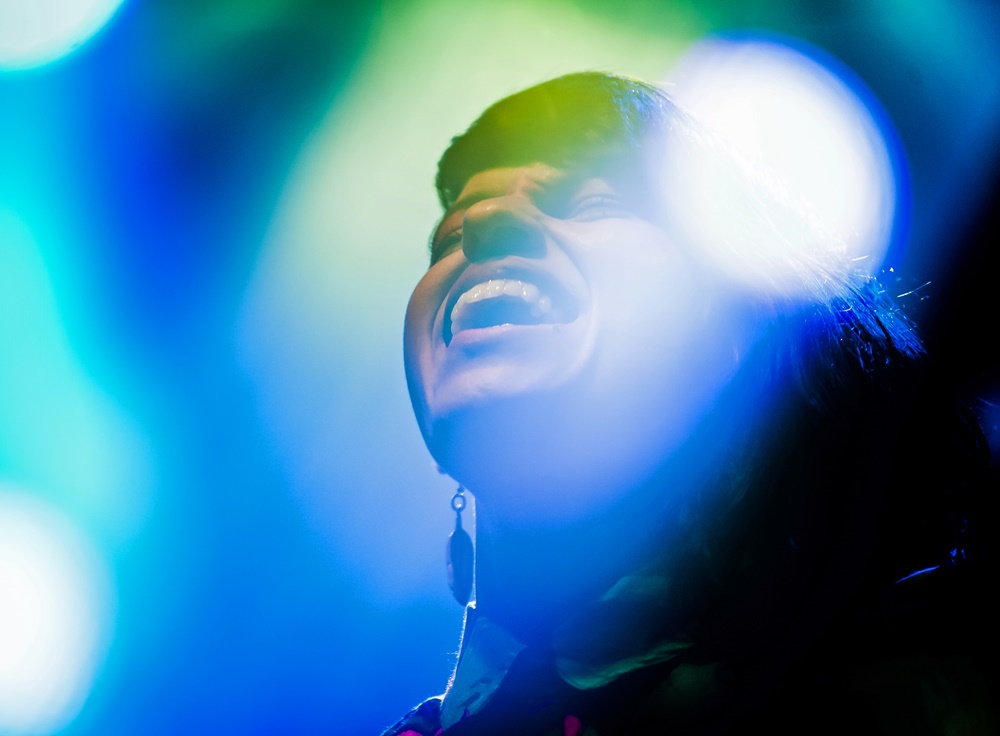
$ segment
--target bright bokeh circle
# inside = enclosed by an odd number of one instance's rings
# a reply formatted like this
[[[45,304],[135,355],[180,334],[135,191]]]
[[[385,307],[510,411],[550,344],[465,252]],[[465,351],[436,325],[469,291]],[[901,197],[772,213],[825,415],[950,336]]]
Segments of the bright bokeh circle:
[[[0,70],[24,69],[41,66],[56,60],[73,51],[99,31],[109,21],[123,0],[1,0],[0,5]]]
[[[831,256],[834,248],[875,274],[883,264],[894,237],[897,213],[907,190],[897,137],[874,97],[844,65],[817,50],[775,39],[747,36],[719,36],[703,40],[690,49],[672,71],[668,87],[673,98],[716,136],[721,144],[675,152],[666,191],[682,193],[677,215],[688,220],[684,228],[707,250],[719,245],[718,263],[744,281],[758,279],[762,289],[794,290],[802,263]],[[767,183],[780,205],[764,211],[751,188],[744,190],[720,173],[724,156],[715,155],[723,146],[736,155],[759,180]],[[793,252],[803,248],[830,249],[830,253]],[[753,219],[769,221],[758,228]]]
[[[0,483],[0,735],[23,736],[53,733],[65,727],[78,713],[91,688],[109,640],[112,623],[112,598],[109,571],[83,533],[53,507],[33,496]]]

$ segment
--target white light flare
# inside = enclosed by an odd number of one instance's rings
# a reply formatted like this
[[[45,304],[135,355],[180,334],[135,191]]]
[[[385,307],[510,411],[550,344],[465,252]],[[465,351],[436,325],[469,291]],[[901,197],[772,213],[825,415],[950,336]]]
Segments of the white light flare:
[[[0,70],[38,67],[56,60],[73,51],[95,34],[108,22],[123,0],[1,0],[0,5]]]
[[[790,46],[767,39],[719,37],[697,43],[674,68],[668,88],[673,98],[720,141],[668,150],[666,191],[679,200],[671,207],[672,215],[683,220],[679,227],[702,248],[718,249],[711,257],[738,279],[766,291],[777,289],[787,296],[812,287],[802,271],[829,258],[849,259],[873,274],[881,267],[894,235],[894,219],[901,198],[907,191],[896,137],[872,97],[842,66],[830,59],[825,65]],[[725,150],[747,165],[753,185],[727,170]],[[766,182],[768,192],[762,199],[758,183]]]
[[[6,736],[51,734],[65,727],[79,711],[89,691],[109,639],[112,611],[109,574],[90,544],[72,524],[39,499],[0,485],[0,732]]]

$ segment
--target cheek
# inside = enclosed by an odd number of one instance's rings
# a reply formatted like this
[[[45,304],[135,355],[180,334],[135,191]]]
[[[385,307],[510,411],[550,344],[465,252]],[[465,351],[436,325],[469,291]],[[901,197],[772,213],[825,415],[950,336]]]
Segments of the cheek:
[[[407,341],[413,337],[429,335],[436,315],[455,276],[452,269],[446,269],[441,262],[431,267],[416,284],[408,302],[404,324]]]
[[[623,239],[602,249],[591,261],[594,316],[598,332],[598,377],[607,390],[617,393],[619,402],[624,400],[620,393],[642,395],[648,407],[665,402],[672,406],[714,392],[730,371],[735,342],[730,322],[714,308],[718,295],[701,271],[663,234],[646,231],[632,234],[632,240]]]
[[[434,360],[436,340],[439,334],[438,315],[447,293],[458,273],[457,269],[444,267],[445,259],[427,271],[417,284],[408,302],[404,324],[404,364],[408,386],[415,408],[419,413],[424,405],[434,378]]]
[[[597,317],[609,331],[624,338],[633,338],[646,345],[656,343],[673,344],[684,343],[704,316],[706,293],[704,280],[692,267],[685,255],[663,238],[629,242],[623,239],[609,243],[591,258],[588,280],[591,285],[594,308]]]
[[[404,358],[408,379],[411,373],[418,370],[431,348],[435,310],[433,282],[426,274],[417,285],[412,293],[407,306],[404,323]]]

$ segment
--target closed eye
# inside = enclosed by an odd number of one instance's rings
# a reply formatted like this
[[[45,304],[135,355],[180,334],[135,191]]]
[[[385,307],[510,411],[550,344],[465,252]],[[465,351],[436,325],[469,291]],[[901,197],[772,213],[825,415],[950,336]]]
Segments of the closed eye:
[[[571,202],[567,209],[566,218],[579,221],[591,221],[600,219],[626,217],[633,213],[615,196],[607,194],[595,194],[583,197],[578,200]]]
[[[435,234],[430,246],[430,264],[433,265],[443,258],[456,250],[461,246],[462,240],[462,226],[460,224],[442,233]]]

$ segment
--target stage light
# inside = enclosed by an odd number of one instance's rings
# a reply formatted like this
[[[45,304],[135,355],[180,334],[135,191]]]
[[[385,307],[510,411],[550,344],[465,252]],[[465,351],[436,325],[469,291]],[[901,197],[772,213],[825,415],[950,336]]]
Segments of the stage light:
[[[43,502],[25,492],[0,484],[0,733],[9,736],[51,734],[66,726],[79,710],[90,689],[98,665],[107,642],[111,622],[108,574],[92,547],[74,525]]]
[[[0,70],[21,69],[41,66],[56,60],[73,51],[99,31],[115,13],[122,0],[6,0],[0,3]]]
[[[703,145],[674,150],[668,155],[667,190],[677,200],[673,209],[683,231],[703,248],[716,248],[715,260],[737,278],[765,290],[777,289],[787,294],[803,286],[802,271],[833,257],[851,259],[873,274],[881,268],[894,233],[894,217],[907,188],[897,138],[877,102],[846,67],[816,50],[770,38],[714,37],[696,44],[672,71],[669,88],[673,97],[711,132]],[[734,156],[742,165],[737,172],[728,161]]]

